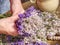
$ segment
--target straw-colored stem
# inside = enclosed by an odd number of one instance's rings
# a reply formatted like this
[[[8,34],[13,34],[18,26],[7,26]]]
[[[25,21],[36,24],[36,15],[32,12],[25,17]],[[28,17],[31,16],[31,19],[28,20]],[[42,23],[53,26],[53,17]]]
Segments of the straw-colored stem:
[[[53,37],[49,37],[48,40],[60,40],[60,36],[51,36]]]

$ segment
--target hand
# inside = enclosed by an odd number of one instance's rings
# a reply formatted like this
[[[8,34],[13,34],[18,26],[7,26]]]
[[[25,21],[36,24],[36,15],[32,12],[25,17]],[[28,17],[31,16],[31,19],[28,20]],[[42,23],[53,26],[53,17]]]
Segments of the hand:
[[[2,19],[0,19],[0,33],[1,33],[14,36],[18,35],[17,28],[16,30],[15,23],[16,19],[17,21],[18,16],[15,15],[15,16],[10,17]]]
[[[10,4],[12,12],[12,16],[7,18],[1,19],[0,20],[0,35],[1,33],[14,36],[18,35],[18,32],[15,26],[15,21],[16,21],[18,17],[18,13],[19,14],[24,12],[23,6],[22,8],[21,0],[15,0],[17,1],[13,0],[10,0]]]

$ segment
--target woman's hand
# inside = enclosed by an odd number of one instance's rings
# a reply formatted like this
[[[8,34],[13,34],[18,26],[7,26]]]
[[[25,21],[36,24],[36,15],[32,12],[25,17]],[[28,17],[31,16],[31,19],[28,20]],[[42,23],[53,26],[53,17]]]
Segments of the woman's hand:
[[[11,17],[6,18],[2,19],[0,19],[0,35],[1,33],[14,36],[18,35],[18,32],[15,26],[15,21],[17,20],[18,16],[18,14],[24,13],[24,10],[21,3],[21,0],[10,0],[11,8],[12,12],[13,12]]]
[[[16,29],[15,25],[15,21],[16,21],[18,17],[16,16],[11,16],[13,17],[3,18],[5,19],[0,19],[0,33],[1,33],[14,36],[18,35],[17,29]]]
[[[21,0],[10,0],[10,8],[13,15],[16,15],[24,12],[25,11],[22,5]]]

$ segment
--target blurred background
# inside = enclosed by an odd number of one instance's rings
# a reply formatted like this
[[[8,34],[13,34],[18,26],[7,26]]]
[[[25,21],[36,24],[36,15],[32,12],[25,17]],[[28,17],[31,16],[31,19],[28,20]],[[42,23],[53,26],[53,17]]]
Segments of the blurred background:
[[[9,10],[10,10],[10,4],[9,0],[0,0],[0,14],[3,14]],[[28,1],[30,0],[21,0],[22,2],[23,3]]]

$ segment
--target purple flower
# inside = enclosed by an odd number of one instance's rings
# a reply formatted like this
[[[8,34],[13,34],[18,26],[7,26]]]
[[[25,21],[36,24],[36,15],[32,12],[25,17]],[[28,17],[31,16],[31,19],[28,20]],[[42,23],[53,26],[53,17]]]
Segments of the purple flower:
[[[20,41],[19,43],[18,41],[18,45],[24,45],[24,41]]]
[[[41,45],[39,43],[35,43],[35,45]]]
[[[6,39],[8,39],[6,40],[10,42],[12,38],[9,34]]]
[[[22,14],[17,15],[20,17],[18,18],[25,18],[25,16],[26,15]]]
[[[18,42],[18,45],[21,45],[21,42]]]
[[[33,45],[47,45],[49,44],[43,42],[37,43],[39,42],[34,42]]]
[[[49,45],[47,43],[41,42],[40,41],[40,45]]]
[[[22,36],[27,37],[31,36],[32,35],[26,32],[21,32],[23,33]]]
[[[31,12],[35,9],[34,6],[32,6],[25,11],[27,12]]]
[[[41,45],[37,42],[33,42],[33,45]]]
[[[24,22],[18,19],[16,22],[16,25],[21,25],[22,22]]]
[[[23,29],[23,26],[22,25],[18,25],[18,29],[21,30]]]
[[[25,18],[29,17],[30,15],[31,17],[30,11],[31,13],[34,9],[34,7],[32,6],[29,8],[28,8],[24,14],[19,14],[19,16],[18,14],[19,18],[16,22],[16,27],[17,25],[18,30],[22,30],[23,26],[21,25],[23,21],[22,19]]]
[[[17,45],[17,43],[15,41],[13,45]]]
[[[26,17],[25,15],[26,18],[32,15],[28,12],[25,12]]]

